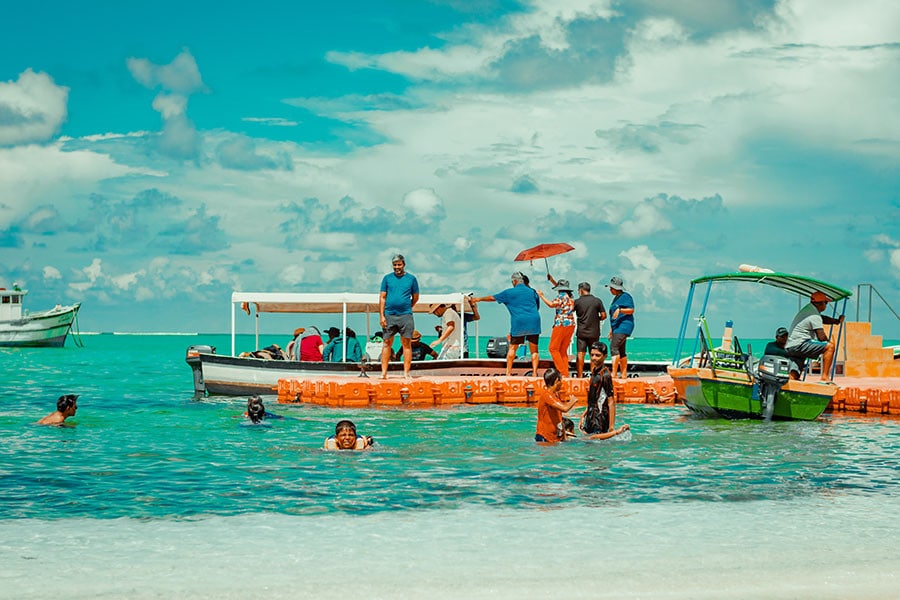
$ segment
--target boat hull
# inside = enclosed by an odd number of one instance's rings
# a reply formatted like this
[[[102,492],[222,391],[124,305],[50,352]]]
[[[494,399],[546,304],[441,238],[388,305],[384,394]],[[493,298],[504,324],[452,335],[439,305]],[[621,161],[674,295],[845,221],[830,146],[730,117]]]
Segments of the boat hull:
[[[673,378],[679,397],[691,411],[700,416],[725,419],[763,418],[763,407],[758,392],[745,373],[718,371],[714,374],[710,368],[679,368],[669,367],[669,375]],[[833,386],[790,380],[778,393],[774,408],[773,419],[784,420],[815,420],[825,411],[837,388]]]
[[[0,321],[0,347],[63,347],[81,304],[76,305],[55,308],[51,310],[31,314],[16,320]]]
[[[255,394],[277,394],[278,379],[305,378],[340,375],[361,376],[360,363],[319,362],[304,362],[228,356],[205,352],[195,352],[189,347],[186,360],[194,372],[194,387],[195,395],[241,396]],[[412,361],[411,372],[414,377],[466,376],[475,377],[495,377],[506,375],[506,359],[475,359]],[[646,362],[635,364],[629,363],[629,371],[656,374],[665,370],[664,364]],[[530,375],[532,370],[531,361],[518,361],[513,364],[512,374],[516,376]],[[390,362],[389,375],[400,376],[403,371],[403,362]],[[380,377],[380,362],[367,364],[367,376]],[[554,365],[551,360],[542,360],[539,365],[539,372]]]

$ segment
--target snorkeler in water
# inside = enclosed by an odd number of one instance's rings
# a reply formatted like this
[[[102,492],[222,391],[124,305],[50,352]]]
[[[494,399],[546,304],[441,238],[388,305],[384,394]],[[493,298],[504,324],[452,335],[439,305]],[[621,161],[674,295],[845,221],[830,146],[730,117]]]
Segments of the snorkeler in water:
[[[75,394],[66,394],[59,397],[57,401],[57,410],[40,419],[37,423],[41,425],[62,425],[67,418],[75,416],[77,409],[77,399],[79,396]]]
[[[267,419],[282,419],[282,416],[266,411],[262,398],[255,394],[248,399],[247,410],[245,414],[248,417],[252,424],[260,424]]]
[[[371,447],[374,443],[374,439],[370,436],[358,436],[355,424],[351,421],[347,420],[343,420],[338,422],[335,428],[335,434],[326,439],[324,445],[324,449],[329,450],[362,450]]]

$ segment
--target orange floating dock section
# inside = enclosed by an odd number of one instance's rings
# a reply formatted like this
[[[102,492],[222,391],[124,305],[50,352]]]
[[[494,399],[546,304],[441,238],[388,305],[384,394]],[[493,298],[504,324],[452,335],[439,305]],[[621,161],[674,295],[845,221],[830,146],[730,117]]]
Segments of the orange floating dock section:
[[[438,377],[404,379],[383,379],[335,376],[310,379],[282,379],[278,381],[278,402],[285,404],[302,404],[346,408],[421,408],[459,405],[490,404],[519,407],[534,407],[543,384],[542,378],[520,377]],[[836,381],[838,389],[826,410],[830,412],[850,412],[865,415],[900,415],[900,378],[866,377],[837,377]],[[622,404],[681,404],[673,380],[667,375],[613,380],[615,402]],[[588,379],[569,378],[564,381],[566,391],[579,399],[577,406],[585,406],[587,397]]]
[[[340,407],[405,407],[415,408],[469,404],[492,404],[510,406],[534,407],[543,384],[542,378],[524,377],[471,377],[457,376],[403,379],[395,378],[383,379],[333,376],[310,379],[289,378],[278,380],[278,402],[288,404],[304,404]],[[665,376],[614,381],[614,393],[618,403],[633,403],[674,404],[677,399],[672,379]],[[580,406],[586,405],[589,379],[568,378],[564,382],[566,393],[577,396]]]

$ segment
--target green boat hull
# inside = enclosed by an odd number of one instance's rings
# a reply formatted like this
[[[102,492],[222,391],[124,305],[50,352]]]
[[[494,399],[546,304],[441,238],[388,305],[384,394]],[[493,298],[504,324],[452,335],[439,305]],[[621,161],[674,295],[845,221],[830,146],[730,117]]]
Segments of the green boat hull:
[[[702,416],[728,419],[763,418],[763,404],[756,389],[747,381],[695,376],[684,382],[684,404],[693,412]],[[826,409],[834,392],[833,388],[821,386],[822,392],[816,392],[817,384],[796,384],[792,382],[779,391],[775,403],[773,419],[784,420],[813,420],[819,417]],[[792,387],[800,387],[805,389],[789,389]]]

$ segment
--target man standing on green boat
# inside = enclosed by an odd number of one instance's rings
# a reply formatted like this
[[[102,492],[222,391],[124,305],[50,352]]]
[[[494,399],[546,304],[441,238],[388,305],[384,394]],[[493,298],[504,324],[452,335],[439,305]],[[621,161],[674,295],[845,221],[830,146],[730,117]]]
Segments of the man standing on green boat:
[[[836,319],[820,313],[824,310],[830,300],[823,292],[818,291],[810,294],[810,302],[799,311],[792,322],[788,339],[785,346],[785,350],[788,356],[796,361],[799,370],[795,375],[798,379],[805,364],[805,359],[822,357],[821,382],[831,383],[831,369],[835,351],[835,344],[824,331],[824,324],[839,325],[844,322],[844,314]],[[795,373],[792,369],[791,375],[792,379]]]

